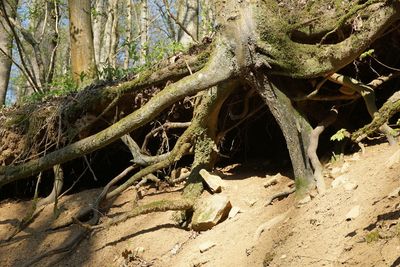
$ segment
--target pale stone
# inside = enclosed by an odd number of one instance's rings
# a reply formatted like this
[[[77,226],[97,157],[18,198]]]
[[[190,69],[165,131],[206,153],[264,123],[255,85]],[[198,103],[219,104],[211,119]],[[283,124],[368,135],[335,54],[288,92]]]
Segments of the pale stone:
[[[298,202],[299,205],[303,205],[311,201],[311,197],[312,196],[308,195],[302,199]]]
[[[353,191],[358,188],[358,185],[354,183],[350,182],[349,183],[345,183],[343,187],[344,187],[346,191]]]
[[[254,199],[246,199],[245,201],[248,206],[250,207],[254,206],[254,204],[258,201]]]
[[[388,160],[386,164],[386,167],[389,168],[394,168],[392,167],[400,162],[400,150],[399,150],[393,154]]]
[[[353,220],[353,219],[357,218],[360,214],[360,206],[358,205],[356,206],[354,206],[346,215],[346,217],[345,215],[347,221]]]
[[[216,247],[216,243],[208,241],[208,242],[203,243],[199,245],[199,249],[201,253],[205,252],[214,247],[215,245]]]
[[[360,160],[360,156],[359,153],[355,153],[350,160],[352,161],[356,161]]]
[[[389,199],[395,198],[399,196],[400,194],[400,187],[397,188],[391,192],[388,196]]]
[[[346,175],[342,175],[333,180],[331,184],[332,188],[336,188],[348,182],[348,177]]]
[[[172,255],[176,255],[181,247],[182,246],[178,243],[176,244],[175,245],[171,250],[172,251],[170,251]]]
[[[221,191],[225,184],[223,180],[217,175],[210,174],[207,170],[203,169],[201,169],[199,173],[202,177],[206,183],[213,193],[216,193],[221,192]]]
[[[136,247],[138,248],[134,248],[136,249],[134,250],[136,255],[141,254],[143,254],[145,250],[145,248],[143,247]]]
[[[346,162],[346,164],[345,162],[341,168],[340,172],[343,174],[348,172],[350,169],[350,164]]]
[[[279,173],[276,173],[278,174],[271,176],[269,175],[265,176],[269,179],[263,184],[265,188],[266,188],[273,185],[277,184],[279,181],[283,176]]]
[[[229,219],[233,218],[240,212],[240,208],[236,206],[234,206],[230,211],[228,217]]]
[[[339,176],[341,173],[341,168],[337,167],[335,167],[330,171],[330,175],[335,178]]]
[[[192,229],[196,231],[205,231],[210,229],[216,225],[219,222],[227,217],[232,207],[231,203],[226,196],[220,195],[211,195],[198,203],[192,218]]]

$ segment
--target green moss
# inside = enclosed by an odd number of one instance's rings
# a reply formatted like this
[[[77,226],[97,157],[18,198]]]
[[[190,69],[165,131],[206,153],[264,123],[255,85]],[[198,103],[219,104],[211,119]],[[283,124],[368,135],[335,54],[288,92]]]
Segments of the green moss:
[[[373,231],[369,233],[365,236],[365,240],[368,244],[369,243],[375,242],[379,240],[379,232],[376,230]]]
[[[309,182],[307,178],[303,177],[297,177],[295,178],[296,196],[300,198],[308,191],[309,187]]]

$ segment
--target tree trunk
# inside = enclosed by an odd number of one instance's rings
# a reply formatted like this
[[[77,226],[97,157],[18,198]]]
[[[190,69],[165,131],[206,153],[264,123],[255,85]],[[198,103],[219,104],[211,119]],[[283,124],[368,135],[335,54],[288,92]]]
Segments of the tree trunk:
[[[11,58],[12,56],[12,46],[13,38],[7,23],[4,18],[0,15],[0,74],[0,109],[5,103],[10,74],[12,62]],[[8,15],[15,18],[15,12],[17,5],[17,0],[11,1],[5,1],[5,7]],[[12,6],[8,5],[11,4]]]
[[[178,42],[182,43],[184,47],[187,47],[195,41],[197,41],[199,36],[199,0],[181,0],[177,2],[179,3],[178,10],[178,19],[185,29],[179,28],[178,31]],[[193,40],[191,36],[186,33],[185,30],[189,32],[196,40]]]
[[[275,84],[269,80],[265,74],[258,73],[254,76],[250,75],[250,77],[254,77],[254,79],[250,80],[251,85],[258,91],[268,106],[270,110],[281,129],[284,136],[291,161],[294,175],[295,177],[297,190],[302,189],[307,189],[308,186],[313,183],[313,173],[308,159],[307,152],[309,142],[309,138],[312,128],[308,122],[293,106],[290,99],[278,88],[286,86],[278,80]]]
[[[92,14],[93,32],[93,41],[95,56],[95,61],[98,69],[100,70],[100,62],[102,42],[102,38],[104,34],[105,18],[105,5],[104,0],[95,0],[94,8],[95,6],[94,14]]]
[[[140,3],[140,44],[139,61],[142,66],[146,63],[146,59],[148,50],[148,32],[149,28],[148,13],[148,4],[147,0],[141,0]]]
[[[97,72],[95,62],[92,28],[91,23],[91,9],[90,0],[69,0],[70,35],[71,49],[71,70],[74,81],[79,84],[83,82],[87,83],[95,79]]]
[[[124,65],[124,69],[126,70],[129,68],[130,64],[130,52],[132,44],[131,45],[133,31],[132,10],[132,4],[131,0],[126,0],[126,22],[127,26],[125,32],[125,46]]]

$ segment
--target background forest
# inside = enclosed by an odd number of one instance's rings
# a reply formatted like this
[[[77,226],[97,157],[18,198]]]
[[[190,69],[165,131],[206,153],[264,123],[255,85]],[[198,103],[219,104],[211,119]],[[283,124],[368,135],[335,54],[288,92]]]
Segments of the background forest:
[[[70,9],[84,7],[85,15],[90,18],[86,20],[82,17],[74,18],[92,25],[83,25],[92,36],[91,47],[92,51],[87,51],[86,58],[92,53],[95,72],[91,78],[103,80],[120,79],[130,73],[136,72],[178,52],[187,50],[190,44],[200,42],[204,36],[210,36],[213,31],[215,17],[212,1],[107,1],[103,0],[95,1],[48,1],[44,0],[26,1],[6,0],[1,5],[0,46],[0,71],[1,75],[0,92],[0,103],[9,104],[20,101],[25,97],[37,99],[47,95],[57,95],[67,91],[76,90],[80,82],[87,78],[90,74],[82,72],[71,75],[71,57],[76,53],[72,49],[69,31],[71,26],[68,4]]]

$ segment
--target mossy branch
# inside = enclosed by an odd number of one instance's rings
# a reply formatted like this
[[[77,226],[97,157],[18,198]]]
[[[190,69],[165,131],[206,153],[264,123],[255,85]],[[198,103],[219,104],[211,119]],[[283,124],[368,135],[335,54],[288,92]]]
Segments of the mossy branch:
[[[390,97],[374,116],[372,122],[362,128],[351,134],[351,140],[358,143],[368,136],[372,134],[388,121],[390,118],[400,111],[400,92],[398,91]],[[396,134],[393,130],[392,134]]]

